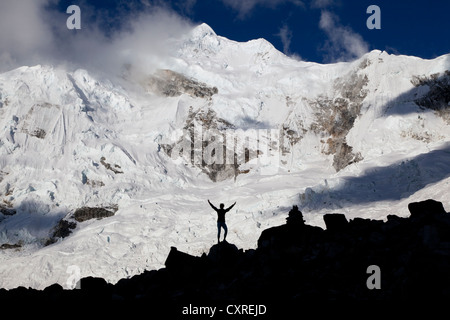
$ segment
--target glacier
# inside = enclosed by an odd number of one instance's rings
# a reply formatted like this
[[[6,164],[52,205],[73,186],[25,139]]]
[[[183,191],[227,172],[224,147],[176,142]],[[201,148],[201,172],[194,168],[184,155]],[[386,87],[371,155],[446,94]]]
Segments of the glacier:
[[[57,65],[25,66],[0,74],[0,245],[7,244],[13,248],[0,250],[0,288],[14,288],[20,286],[42,289],[54,283],[66,286],[75,265],[81,277],[96,276],[113,283],[144,271],[161,268],[172,246],[196,256],[206,252],[216,240],[216,218],[205,200],[237,205],[228,215],[228,240],[242,248],[254,248],[263,229],[284,223],[289,208],[298,204],[308,225],[323,226],[323,214],[335,212],[344,213],[348,219],[356,217],[383,219],[389,214],[408,216],[407,203],[430,198],[440,200],[447,208],[450,177],[450,54],[428,60],[374,50],[354,61],[326,64],[295,60],[278,51],[264,39],[236,42],[217,35],[208,25],[202,24],[172,42],[173,52],[149,75],[140,66],[128,65],[117,75]],[[278,132],[278,141],[272,141],[276,161],[262,162],[252,158],[230,167],[192,162],[189,157],[175,157],[167,151],[176,148],[196,126],[215,130],[218,136],[232,132]],[[48,241],[59,221],[70,219],[79,207],[118,207],[113,216],[79,222],[69,236]],[[204,156],[210,140],[197,143],[192,151]],[[259,150],[235,149],[236,157],[251,151],[259,157]]]

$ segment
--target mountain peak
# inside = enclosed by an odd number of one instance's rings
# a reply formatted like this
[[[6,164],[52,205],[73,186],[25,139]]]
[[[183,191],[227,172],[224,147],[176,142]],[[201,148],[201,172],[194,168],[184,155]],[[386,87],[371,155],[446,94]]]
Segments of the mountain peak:
[[[208,24],[204,23],[202,23],[194,28],[191,33],[193,37],[193,38],[197,38],[200,39],[209,36],[217,36],[217,35],[214,31]]]

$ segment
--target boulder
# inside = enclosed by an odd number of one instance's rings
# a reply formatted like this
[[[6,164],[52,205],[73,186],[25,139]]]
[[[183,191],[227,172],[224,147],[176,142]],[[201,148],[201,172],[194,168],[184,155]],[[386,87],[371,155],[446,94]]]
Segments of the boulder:
[[[326,225],[326,229],[329,231],[341,231],[345,230],[348,225],[348,222],[344,214],[340,214],[334,213],[336,214],[325,214],[323,218]]]
[[[442,203],[438,201],[432,199],[428,199],[428,200],[417,202],[409,203],[408,208],[411,214],[411,217],[423,217],[428,215],[441,214],[445,214],[446,212],[444,208]]]
[[[176,247],[171,247],[169,254],[165,262],[165,265],[168,271],[175,275],[179,277],[183,277],[191,275],[198,273],[201,268],[201,263],[202,261],[200,257],[193,256],[183,252],[178,251]]]
[[[112,206],[110,207],[83,207],[76,210],[72,216],[76,221],[81,222],[92,219],[101,219],[107,217],[113,216],[118,209],[118,207],[116,206]]]
[[[239,250],[236,245],[228,243],[227,241],[223,241],[216,244],[211,247],[209,252],[208,257],[211,261],[218,263],[227,263],[233,261],[235,261],[239,254]]]
[[[0,205],[0,213],[6,216],[10,216],[16,214],[16,210],[6,206],[2,205]]]

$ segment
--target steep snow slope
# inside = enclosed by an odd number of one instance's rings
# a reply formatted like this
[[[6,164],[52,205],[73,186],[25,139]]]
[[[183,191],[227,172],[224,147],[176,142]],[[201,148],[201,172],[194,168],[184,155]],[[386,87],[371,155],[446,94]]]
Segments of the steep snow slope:
[[[21,248],[0,250],[0,287],[12,288],[20,285],[43,288],[55,282],[65,285],[74,275],[103,277],[112,282],[148,269],[161,267],[172,245],[196,255],[208,249],[216,239],[215,215],[205,200],[237,204],[228,217],[229,241],[244,249],[254,247],[261,231],[267,227],[283,223],[290,206],[298,203],[308,224],[322,225],[322,214],[329,212],[343,212],[350,218],[357,216],[382,219],[388,214],[408,215],[406,203],[432,197],[446,204],[450,180],[450,118],[448,114],[450,83],[450,55],[428,60],[373,51],[353,62],[324,65],[294,60],[284,55],[263,39],[240,43],[218,36],[204,23],[174,42],[174,54],[153,74],[141,74],[139,66],[128,66],[123,78],[100,76],[85,70],[69,71],[59,67],[45,66],[24,67],[0,74],[0,244],[19,244]],[[46,246],[58,221],[69,217],[80,207],[105,207],[118,205],[118,211],[111,217],[78,223],[69,236]],[[236,140],[234,147],[222,143],[230,132]],[[247,138],[253,141],[246,147],[237,143]],[[213,134],[198,140],[199,131]],[[219,163],[229,155],[234,163]],[[185,152],[182,145],[194,148]]]

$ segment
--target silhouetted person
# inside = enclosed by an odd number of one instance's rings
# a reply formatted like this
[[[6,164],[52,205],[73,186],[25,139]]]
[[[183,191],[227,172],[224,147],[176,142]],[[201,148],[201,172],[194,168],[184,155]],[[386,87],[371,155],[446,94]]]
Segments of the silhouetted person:
[[[224,205],[222,202],[220,205],[220,209],[216,208],[208,199],[208,202],[213,209],[217,212],[218,217],[217,221],[218,235],[218,242],[220,242],[220,238],[221,228],[225,229],[224,230],[224,241],[226,240],[227,232],[227,226],[225,222],[225,214],[233,208],[236,203],[236,202],[228,208],[224,210]]]

